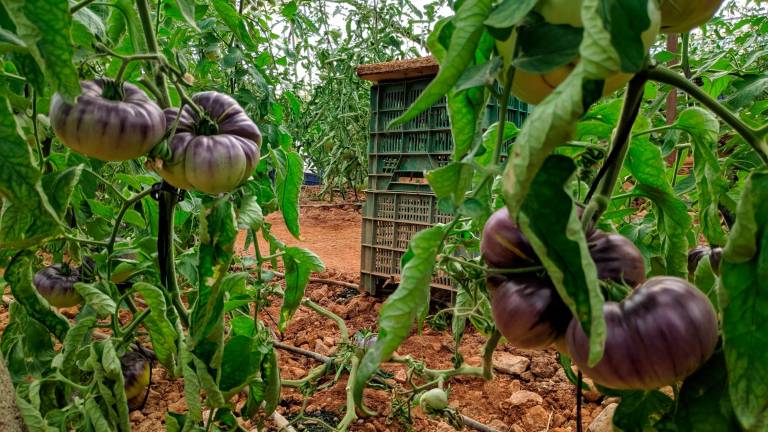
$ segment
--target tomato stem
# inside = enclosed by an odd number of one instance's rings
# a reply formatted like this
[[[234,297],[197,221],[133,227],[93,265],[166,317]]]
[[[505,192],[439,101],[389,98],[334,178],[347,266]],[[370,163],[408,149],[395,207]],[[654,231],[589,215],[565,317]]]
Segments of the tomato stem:
[[[146,0],[136,0],[137,8],[148,48],[151,53],[159,53],[157,41],[152,24],[148,5]],[[171,107],[170,96],[164,74],[157,66],[153,66],[156,83],[161,95],[159,102],[160,108],[166,108]]]
[[[628,90],[625,96],[620,119],[612,141],[611,152],[595,178],[585,200],[588,204],[583,213],[582,222],[585,229],[590,227],[594,220],[598,219],[606,209],[625,159],[627,153],[632,127],[638,115],[643,98],[643,91],[647,78],[639,74],[630,81]]]
[[[85,7],[97,0],[82,0],[81,2],[77,3],[71,7],[69,11],[71,13],[69,14],[74,14],[81,9],[85,8]]]
[[[493,377],[493,354],[497,345],[501,338],[501,334],[496,328],[486,342],[484,349],[483,362],[483,378],[486,380],[491,380]]]
[[[508,108],[508,102],[510,97],[513,79],[507,79],[503,88],[500,99],[500,105],[498,123],[496,144],[494,148],[493,161],[494,164],[498,164],[501,155],[501,151],[504,144],[504,133],[506,122],[506,115]]]
[[[698,101],[703,105],[709,109],[742,136],[753,148],[766,165],[768,163],[768,144],[764,137],[766,132],[761,129],[754,129],[749,126],[726,107],[713,98],[703,90],[683,76],[665,67],[659,65],[655,65],[638,74],[644,76],[649,79],[676,87],[682,90]]]

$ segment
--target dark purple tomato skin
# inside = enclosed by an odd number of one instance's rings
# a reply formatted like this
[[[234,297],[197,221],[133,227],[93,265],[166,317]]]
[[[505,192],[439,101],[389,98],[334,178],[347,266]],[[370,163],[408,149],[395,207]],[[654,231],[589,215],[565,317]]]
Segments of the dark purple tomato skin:
[[[80,281],[80,273],[78,269],[70,267],[69,271],[61,264],[54,264],[38,271],[33,278],[33,283],[42,297],[46,299],[51,306],[58,307],[70,307],[78,305],[82,303],[82,298],[74,288],[74,284]]]
[[[492,268],[520,268],[536,266],[540,262],[531,245],[515,222],[511,219],[507,208],[503,207],[491,215],[484,227],[480,247],[483,258],[487,265]]]
[[[644,260],[642,254],[632,241],[618,234],[596,231],[589,237],[589,250],[597,268],[599,280],[611,280],[618,283],[625,283],[633,288],[646,280],[646,274]]]
[[[712,249],[712,250],[709,256],[710,264],[714,274],[720,276],[720,265],[722,257],[722,247],[716,247]]]
[[[205,135],[198,130],[202,118],[188,105],[179,113],[178,109],[165,109],[168,128],[173,128],[178,121],[173,137],[168,142],[173,155],[172,160],[156,166],[156,170],[168,183],[179,188],[214,194],[232,191],[248,179],[259,161],[262,136],[257,126],[248,116],[240,105],[231,97],[222,93],[208,91],[195,94],[192,98],[216,125],[218,129],[216,133]]]
[[[520,275],[511,280],[501,280],[497,277],[489,278],[488,283],[488,289],[490,293],[493,317],[497,328],[510,344],[516,347],[529,349],[546,347],[558,340],[563,336],[572,317],[570,310],[561,300],[550,280],[534,275]]]
[[[104,161],[123,161],[137,158],[147,153],[160,142],[166,130],[166,121],[163,111],[138,87],[129,83],[122,83],[123,96],[122,100],[110,100],[101,95],[109,80],[97,79],[92,81],[81,81],[82,93],[73,104],[66,103],[58,93],[53,96],[49,113],[52,127],[59,139],[68,147],[85,155]]]
[[[694,274],[696,270],[701,259],[711,254],[711,249],[706,246],[698,246],[688,252],[688,270],[689,274]]]
[[[648,390],[670,385],[690,375],[712,355],[718,340],[718,323],[716,313],[708,298],[694,286],[681,278],[661,276],[650,279],[634,291],[632,295],[620,303],[607,302],[603,309],[606,323],[607,335],[603,359],[593,368],[587,365],[589,342],[578,320],[573,319],[566,332],[566,342],[568,351],[579,368],[597,383],[606,387],[621,390]]]

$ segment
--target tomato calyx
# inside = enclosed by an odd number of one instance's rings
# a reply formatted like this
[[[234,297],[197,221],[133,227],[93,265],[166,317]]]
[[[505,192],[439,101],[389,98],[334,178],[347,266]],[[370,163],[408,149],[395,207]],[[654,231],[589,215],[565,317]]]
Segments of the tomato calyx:
[[[117,81],[109,78],[102,78],[104,84],[101,95],[104,99],[115,101],[124,101],[125,97],[125,94],[122,82]]]
[[[206,114],[203,114],[199,121],[195,124],[195,133],[198,135],[210,136],[218,134],[219,130],[218,124]]]

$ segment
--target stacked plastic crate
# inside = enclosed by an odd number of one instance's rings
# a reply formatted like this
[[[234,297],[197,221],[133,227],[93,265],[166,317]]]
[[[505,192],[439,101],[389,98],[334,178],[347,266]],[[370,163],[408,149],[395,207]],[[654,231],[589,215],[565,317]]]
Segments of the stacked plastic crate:
[[[395,288],[399,281],[401,258],[414,234],[427,227],[452,220],[453,216],[438,209],[437,200],[424,177],[425,172],[445,165],[450,161],[453,148],[453,142],[445,97],[406,124],[389,129],[388,124],[403,113],[418,97],[436,75],[439,66],[429,57],[412,60],[360,66],[357,73],[360,77],[374,82],[371,91],[371,106],[369,152],[369,179],[366,204],[363,211],[361,275],[361,287],[371,293],[388,292]],[[519,126],[525,119],[529,110],[526,104],[513,99],[507,109],[507,119]],[[432,280],[432,287],[437,290],[454,291],[449,277],[437,273]],[[498,121],[499,104],[491,103],[486,112],[486,124]]]

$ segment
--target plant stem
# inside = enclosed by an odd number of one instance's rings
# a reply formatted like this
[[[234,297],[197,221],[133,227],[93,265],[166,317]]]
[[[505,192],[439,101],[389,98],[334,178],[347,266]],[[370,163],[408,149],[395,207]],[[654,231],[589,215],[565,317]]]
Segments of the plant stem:
[[[632,134],[633,138],[645,135],[664,131],[675,128],[675,124],[670,124],[668,125],[667,125],[655,128],[648,129],[643,131]]]
[[[473,262],[451,255],[442,255],[441,257],[461,264],[465,266],[479,270],[489,274],[517,274],[537,272],[544,270],[544,266],[536,266],[519,268],[509,269],[505,269],[489,268]]]
[[[174,81],[174,85],[178,93],[180,98],[183,103],[190,106],[195,112],[199,119],[203,117],[205,113],[203,109],[190,98],[179,84],[178,82]]]
[[[99,174],[89,168],[84,168],[84,172],[88,173],[107,186],[119,197],[121,201],[125,202],[127,199],[114,185]]]
[[[485,380],[491,380],[493,377],[493,354],[497,345],[501,338],[501,334],[496,328],[494,331],[486,342],[484,349],[483,362],[483,376]]]
[[[501,155],[501,150],[504,143],[504,133],[506,122],[506,117],[508,102],[510,97],[512,84],[512,80],[508,79],[504,86],[500,100],[500,104],[496,144],[494,148],[493,161],[494,165],[499,163],[499,159]]]
[[[768,164],[768,144],[764,138],[764,131],[752,129],[744,122],[727,108],[721,104],[696,85],[688,80],[683,76],[669,69],[662,66],[656,65],[641,72],[646,78],[674,86],[684,91],[709,109],[741,135],[753,148],[761,158],[765,164]]]
[[[352,384],[355,380],[360,360],[357,356],[353,356],[351,360],[351,368],[346,387],[345,386],[346,394],[346,412],[340,423],[338,425],[336,430],[340,432],[348,430],[351,423],[357,419]]]
[[[349,332],[347,327],[343,319],[334,313],[327,309],[308,299],[303,299],[301,303],[311,309],[317,313],[326,317],[332,320],[336,323],[339,328],[341,338],[340,343],[345,344],[349,344]]]
[[[159,51],[157,41],[152,24],[148,4],[146,0],[136,0],[136,3],[143,30],[149,51],[153,53],[158,53]],[[165,77],[158,67],[154,65],[155,75],[155,82],[160,92],[161,97],[159,103],[161,108],[167,108],[171,106],[170,97]]]
[[[101,246],[106,247],[109,243],[107,242],[89,239],[80,238],[71,236],[65,234],[58,239],[71,241],[79,243],[97,246]]]
[[[94,2],[96,0],[82,0],[81,2],[77,3],[70,8],[70,14],[72,14],[76,13],[76,12]]]
[[[122,329],[121,334],[122,332],[122,338],[125,339],[129,338],[137,327],[144,321],[150,313],[150,309],[145,309],[129,323],[126,327]]]
[[[598,219],[605,210],[616,183],[628,150],[631,131],[638,114],[643,98],[643,91],[646,80],[645,76],[637,75],[630,81],[623,105],[620,120],[614,135],[610,154],[596,177],[585,201],[589,203],[583,212],[582,221],[584,228],[590,227],[593,221]]]
[[[116,216],[112,232],[107,247],[108,255],[111,255],[114,249],[114,245],[120,225],[125,213],[129,208],[152,192],[152,188],[148,188],[127,199],[123,198],[124,200],[123,204],[117,216]],[[111,273],[111,269],[109,265],[110,258],[108,256],[108,278]]]
[[[281,383],[283,386],[297,388],[309,383],[311,383],[317,380],[325,375],[327,371],[327,366],[325,363],[314,368],[304,377],[300,379],[296,380],[281,380]]]
[[[175,207],[178,201],[178,190],[171,187],[171,191],[162,186],[158,193],[159,215],[159,231],[157,245],[161,280],[172,303],[177,312],[182,323],[185,327],[189,327],[189,322],[188,313],[185,306],[182,301],[176,276],[174,252],[174,229],[173,225],[174,219],[173,215]],[[164,186],[167,184],[163,182]]]

